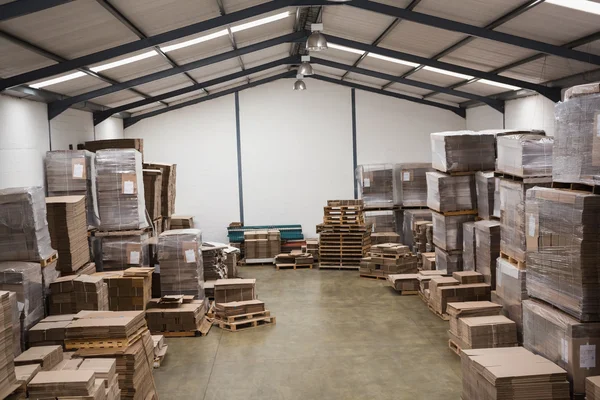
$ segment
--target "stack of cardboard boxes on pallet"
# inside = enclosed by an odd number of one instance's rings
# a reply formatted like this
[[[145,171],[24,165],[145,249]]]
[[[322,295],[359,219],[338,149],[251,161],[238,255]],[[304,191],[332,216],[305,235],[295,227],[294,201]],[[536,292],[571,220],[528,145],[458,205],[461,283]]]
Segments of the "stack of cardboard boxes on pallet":
[[[370,225],[365,225],[363,200],[329,200],[328,205],[324,207],[323,224],[317,225],[317,231],[320,235],[319,256],[319,264],[321,269],[359,269],[361,260],[371,248],[370,235]]]
[[[273,229],[269,230],[244,231],[244,239],[245,261],[247,263],[273,263],[275,258],[281,251],[281,235],[279,230]]]
[[[360,276],[365,277],[386,279],[390,274],[414,274],[418,272],[417,265],[417,257],[405,245],[390,243],[371,246],[370,257],[362,258],[360,266]]]

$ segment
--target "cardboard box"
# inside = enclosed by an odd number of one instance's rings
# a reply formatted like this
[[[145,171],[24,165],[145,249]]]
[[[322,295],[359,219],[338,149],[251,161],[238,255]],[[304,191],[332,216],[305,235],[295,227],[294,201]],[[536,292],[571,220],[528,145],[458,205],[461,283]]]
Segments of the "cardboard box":
[[[505,173],[520,177],[531,177],[552,176],[552,156],[554,139],[545,135],[527,134],[517,134],[498,137],[497,142],[498,156],[496,170]]]
[[[489,171],[495,169],[496,149],[495,145],[496,141],[495,134],[486,132],[458,131],[454,132],[431,133],[432,160],[432,166],[439,171],[446,172]]]
[[[161,213],[162,217],[167,218],[174,216],[175,210],[176,186],[176,164],[156,163],[144,163],[144,168],[161,171],[162,188],[161,189]],[[194,228],[193,223],[189,226],[178,226],[175,223],[176,227],[172,229],[179,229]]]
[[[432,213],[433,225],[433,242],[435,246],[447,251],[462,250],[463,246],[463,223],[470,222],[475,220],[475,215],[445,215],[435,212]]]
[[[465,175],[453,176],[435,171],[437,172],[427,172],[427,206],[431,209],[440,212],[445,212],[469,210],[473,210],[477,208],[477,196],[474,175]]]
[[[214,290],[215,292],[215,303],[226,303],[234,301],[240,301],[255,300],[256,296],[255,289],[256,279],[220,279],[215,282]]]

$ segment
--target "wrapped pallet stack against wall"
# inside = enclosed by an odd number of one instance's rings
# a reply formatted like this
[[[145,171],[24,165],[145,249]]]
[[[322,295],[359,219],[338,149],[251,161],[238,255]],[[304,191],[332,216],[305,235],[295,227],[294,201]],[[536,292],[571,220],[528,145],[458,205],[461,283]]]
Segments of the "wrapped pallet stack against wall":
[[[175,164],[161,163],[152,162],[154,163],[143,163],[143,169],[157,170],[161,172],[161,207],[161,217],[163,225],[161,231],[172,229],[179,229],[192,228],[195,226],[177,227],[171,227],[171,218],[175,212],[176,184],[176,177],[177,165]]]
[[[143,169],[144,194],[146,211],[155,231],[159,234],[162,232],[163,225],[162,220],[162,173],[160,170],[148,169]]]
[[[394,166],[395,170],[396,190],[398,199],[397,203],[404,208],[427,207],[427,188],[426,173],[434,170],[430,163],[406,163],[404,164],[397,164]]]
[[[123,149],[109,149],[97,151],[96,156],[98,201],[100,216],[100,230],[105,231],[134,230],[148,227],[146,216],[142,164],[142,156],[137,150]]]
[[[360,196],[366,209],[391,209],[397,204],[399,200],[397,195],[394,191],[395,183],[395,169],[393,164],[376,164],[372,165],[361,165],[356,168],[356,177],[359,189]]]
[[[475,222],[475,254],[475,270],[484,275],[484,281],[491,285],[492,290],[496,290],[496,261],[500,253],[500,223],[497,221],[484,220]]]
[[[499,182],[499,178],[495,177],[493,172],[477,172],[475,175],[476,191],[477,199],[478,217],[485,219],[500,219],[500,205]]]
[[[106,233],[97,231],[95,237],[101,241],[102,251],[96,258],[96,263],[103,266],[103,270],[111,271],[120,270],[124,270],[131,267],[140,267],[149,266],[150,262],[150,246],[149,241],[151,233],[138,230],[129,232],[123,231]]]
[[[45,160],[46,180],[48,197],[55,197],[79,195],[85,196],[87,223],[88,227],[93,228],[99,226],[99,213],[97,200],[95,154],[89,151],[83,150],[64,150],[60,151],[47,151]]]
[[[502,306],[503,313],[517,324],[517,335],[519,343],[523,343],[523,322],[522,301],[528,299],[526,284],[526,270],[519,268],[508,260],[503,258],[496,259],[496,290],[492,294],[492,301],[496,302]]]
[[[200,230],[196,229],[186,229],[182,230],[174,230],[163,232],[158,239],[158,257],[160,265],[161,285],[161,295],[190,295],[199,300],[204,299],[204,282],[203,263],[201,245],[202,247],[202,234]]]

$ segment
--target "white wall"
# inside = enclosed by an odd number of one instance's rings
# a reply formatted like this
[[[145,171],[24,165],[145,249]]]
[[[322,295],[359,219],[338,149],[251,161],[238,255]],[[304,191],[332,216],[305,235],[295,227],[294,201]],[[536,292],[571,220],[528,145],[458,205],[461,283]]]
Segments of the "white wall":
[[[291,80],[281,80],[240,93],[240,109],[245,225],[252,225],[300,223],[306,236],[316,236],[316,224],[322,222],[323,207],[328,199],[342,199],[353,198],[353,165],[351,103],[350,89],[314,80],[308,81],[309,91],[298,92],[291,90]]]
[[[541,129],[545,131],[547,136],[554,136],[555,128],[554,111],[555,103],[548,99],[540,95],[533,96],[507,101],[505,107],[506,129]]]
[[[102,122],[95,127],[95,140],[99,140],[114,139],[123,138],[124,136],[123,120],[119,118],[111,117]]]
[[[364,164],[383,163],[430,162],[431,156],[430,133],[442,131],[463,130],[467,127],[465,119],[449,111],[433,107],[425,106],[402,100],[357,90],[356,92],[357,154],[358,165]]]
[[[290,80],[281,80],[240,92],[240,121],[245,225],[286,224],[300,223],[307,238],[316,235],[315,226],[322,221],[323,207],[328,199],[353,199],[354,181],[352,146],[352,124],[351,89],[314,80],[308,81],[309,91],[292,92]],[[239,219],[234,95],[222,98],[143,120],[125,130],[125,137],[143,137],[146,160],[178,163],[176,213],[194,215],[197,226],[203,230],[205,240],[226,241],[226,225]],[[436,131],[465,129],[466,121],[451,112],[356,90],[357,114],[357,163],[413,162],[430,160],[429,133]]]
[[[39,103],[7,96],[0,95],[0,188],[28,186],[40,186],[44,184],[44,172],[43,161],[45,152],[49,150],[49,127],[47,117],[47,104]]]
[[[71,144],[75,150],[78,143],[94,140],[94,128],[92,118],[92,114],[88,112],[74,109],[68,109],[50,121],[51,137],[51,144],[52,150],[68,150]]]
[[[227,242],[226,227],[232,222],[239,220],[235,111],[233,94],[215,100],[163,114],[159,117],[142,120],[125,131],[125,137],[144,139],[144,160],[150,162],[177,163],[177,175],[176,214],[194,215],[195,225],[203,231],[203,240]]]
[[[484,106],[480,106],[467,109],[466,127],[468,130],[477,131],[491,129],[503,129],[503,114],[496,110],[486,105]]]

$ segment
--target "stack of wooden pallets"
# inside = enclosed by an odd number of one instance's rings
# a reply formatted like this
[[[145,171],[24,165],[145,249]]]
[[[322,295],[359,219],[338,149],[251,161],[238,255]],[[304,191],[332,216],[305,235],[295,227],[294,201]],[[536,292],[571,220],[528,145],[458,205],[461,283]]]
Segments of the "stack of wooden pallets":
[[[363,200],[330,200],[324,210],[323,224],[317,225],[317,231],[320,235],[319,256],[320,268],[327,269],[359,269],[360,261],[370,249],[370,227],[365,224]]]

